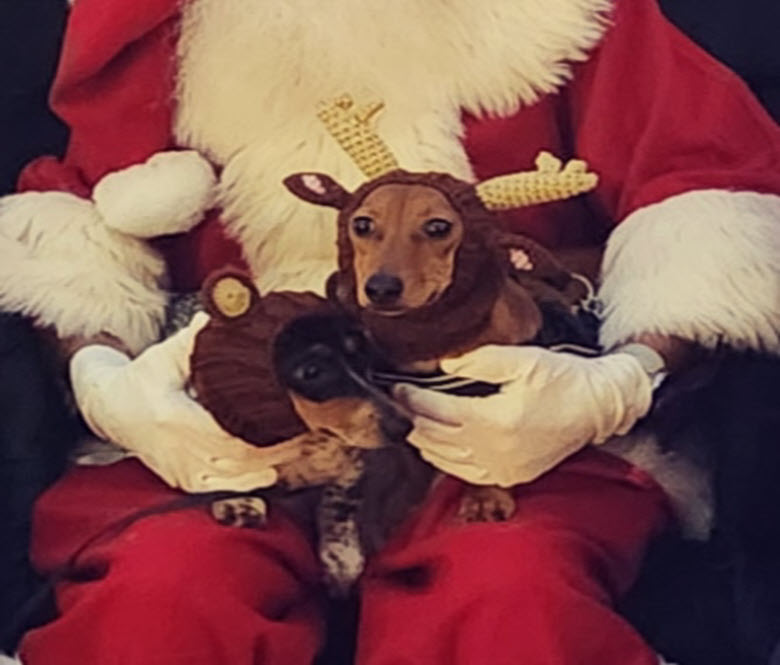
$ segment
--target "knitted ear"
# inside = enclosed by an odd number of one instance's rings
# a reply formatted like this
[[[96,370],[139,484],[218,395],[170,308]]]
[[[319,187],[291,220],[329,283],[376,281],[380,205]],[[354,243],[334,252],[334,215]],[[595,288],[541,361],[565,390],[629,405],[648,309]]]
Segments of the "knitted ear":
[[[297,197],[313,204],[341,209],[345,207],[351,197],[350,193],[328,175],[317,173],[298,173],[287,177],[283,182],[289,191]]]
[[[548,250],[526,236],[512,233],[499,233],[498,238],[498,243],[507,253],[507,259],[514,272],[523,274],[543,280],[560,289],[565,288],[572,278],[569,270]]]
[[[201,293],[205,308],[213,318],[234,321],[246,316],[252,309],[259,306],[259,294],[249,275],[243,271],[233,268],[227,268],[211,274],[205,281]]]

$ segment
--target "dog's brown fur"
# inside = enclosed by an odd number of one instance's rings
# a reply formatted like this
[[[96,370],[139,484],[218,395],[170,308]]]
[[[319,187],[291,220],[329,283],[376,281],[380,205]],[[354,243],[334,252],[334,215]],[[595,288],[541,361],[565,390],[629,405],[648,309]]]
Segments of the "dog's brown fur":
[[[389,315],[398,314],[430,304],[439,298],[452,282],[456,256],[464,232],[462,219],[446,197],[437,189],[422,185],[387,184],[370,192],[353,213],[353,219],[370,220],[372,228],[366,235],[358,235],[352,226],[348,232],[354,255],[354,267],[358,304],[364,308],[375,308],[366,295],[366,283],[373,274],[384,273],[397,276],[405,286],[400,298],[391,311],[380,312]],[[432,237],[425,232],[425,225],[431,220],[452,226],[443,237]]]

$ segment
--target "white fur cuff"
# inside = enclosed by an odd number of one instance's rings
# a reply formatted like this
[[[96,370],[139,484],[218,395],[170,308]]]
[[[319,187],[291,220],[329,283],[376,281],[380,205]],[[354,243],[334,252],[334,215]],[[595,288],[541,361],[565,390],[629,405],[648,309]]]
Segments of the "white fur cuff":
[[[103,332],[118,336],[135,354],[158,338],[165,311],[166,297],[161,288],[165,281],[164,262],[145,242],[120,233],[107,227],[91,201],[63,192],[30,192],[0,198],[0,310],[20,313],[31,318],[40,326],[54,328],[59,337],[88,336]]]
[[[21,660],[16,659],[6,655],[0,654],[0,665],[23,665]]]
[[[132,166],[106,175],[94,188],[93,197],[98,210],[104,218],[107,225],[117,230],[139,238],[150,238],[155,236],[185,232],[201,221],[206,210],[213,204],[216,178],[211,165],[197,151],[174,151],[155,154],[144,163]]]
[[[601,331],[601,341],[607,349],[641,333],[657,333],[682,337],[712,348],[722,343],[737,348],[780,352],[780,196],[750,192],[731,192],[723,190],[701,190],[678,195],[637,210],[618,226],[609,239],[604,260],[600,297],[605,306],[605,318]]]

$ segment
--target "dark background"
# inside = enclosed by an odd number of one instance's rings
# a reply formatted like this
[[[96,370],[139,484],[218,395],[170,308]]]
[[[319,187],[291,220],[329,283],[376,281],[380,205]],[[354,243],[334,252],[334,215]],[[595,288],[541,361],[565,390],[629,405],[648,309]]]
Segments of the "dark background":
[[[46,108],[46,96],[55,68],[67,11],[66,0],[0,0],[0,193],[12,191],[19,169],[30,159],[43,153],[56,154],[62,152],[68,133]],[[780,121],[780,0],[660,0],[666,15],[701,45],[729,65],[747,80],[776,119]]]
[[[67,12],[66,0],[0,0],[0,194],[13,190],[18,171],[29,159],[42,154],[60,154],[67,139],[67,132],[48,110],[46,102],[48,91],[56,65]]]

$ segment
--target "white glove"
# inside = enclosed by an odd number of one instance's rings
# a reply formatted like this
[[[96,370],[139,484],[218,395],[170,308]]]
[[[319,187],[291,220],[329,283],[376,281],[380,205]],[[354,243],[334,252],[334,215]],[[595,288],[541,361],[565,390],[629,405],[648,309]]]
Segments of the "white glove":
[[[413,414],[413,430],[407,440],[419,449],[423,458],[443,471],[473,484],[494,484],[504,487],[531,481],[589,443],[601,443],[613,435],[626,433],[650,409],[652,388],[650,379],[636,357],[621,353],[593,358],[549,351],[536,347],[486,346],[458,358],[441,361],[442,369],[449,374],[502,385],[498,393],[484,397],[458,397],[401,384],[394,389],[395,398]]]
[[[98,435],[127,449],[170,485],[191,492],[224,490],[245,491],[273,485],[278,477],[273,466],[297,458],[300,452],[295,444],[282,443],[268,448],[257,448],[223,431],[210,414],[184,391],[189,373],[189,361],[196,334],[208,322],[208,316],[202,313],[195,316],[189,326],[166,340],[150,347],[133,360],[111,347],[94,345],[79,350],[71,359],[71,378],[77,403],[90,428]]]

